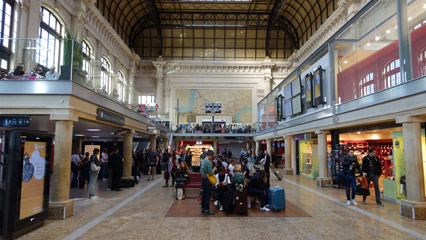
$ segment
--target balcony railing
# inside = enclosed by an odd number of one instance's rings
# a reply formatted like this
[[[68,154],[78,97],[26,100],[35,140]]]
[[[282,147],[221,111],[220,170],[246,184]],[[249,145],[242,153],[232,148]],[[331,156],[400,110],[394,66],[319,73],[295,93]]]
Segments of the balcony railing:
[[[120,71],[116,72],[110,62],[94,58],[93,51],[82,47],[76,40],[64,39],[60,40],[56,39],[1,39],[1,42],[8,42],[10,55],[6,57],[0,62],[1,68],[0,83],[6,81],[13,81],[20,82],[20,86],[27,81],[71,81],[79,84],[91,90],[95,93],[103,96],[123,106],[160,123],[165,126],[169,126],[169,116],[162,114],[161,110],[156,105],[150,106],[138,103],[138,96],[143,95],[129,83],[129,78],[124,71]],[[4,86],[12,87],[10,82]]]

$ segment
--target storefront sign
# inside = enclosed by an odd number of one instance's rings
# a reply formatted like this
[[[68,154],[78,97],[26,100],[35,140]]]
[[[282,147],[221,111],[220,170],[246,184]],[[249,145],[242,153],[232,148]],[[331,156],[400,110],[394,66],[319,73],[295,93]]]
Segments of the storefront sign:
[[[197,141],[196,144],[198,145],[202,145],[204,143],[201,141]]]
[[[24,147],[22,181],[21,197],[20,210],[20,214],[19,219],[23,219],[42,212],[43,208],[44,187],[44,183],[46,150],[46,142],[36,142],[26,141]]]
[[[97,120],[98,120],[110,123],[116,124],[121,126],[125,125],[125,119],[124,117],[119,115],[105,110],[100,108],[98,108],[97,111]]]
[[[305,133],[307,134],[302,134],[294,135],[294,137],[296,141],[305,140],[311,139],[311,134],[309,133]]]
[[[30,116],[26,115],[22,116],[10,116],[4,115],[6,116],[0,116],[0,127],[29,127],[30,125]]]

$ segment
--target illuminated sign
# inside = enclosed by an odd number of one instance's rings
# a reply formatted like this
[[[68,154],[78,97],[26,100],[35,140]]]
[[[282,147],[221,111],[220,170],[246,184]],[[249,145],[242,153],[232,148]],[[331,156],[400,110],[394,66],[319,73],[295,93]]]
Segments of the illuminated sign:
[[[198,145],[202,145],[204,143],[201,141],[196,141],[197,146]]]

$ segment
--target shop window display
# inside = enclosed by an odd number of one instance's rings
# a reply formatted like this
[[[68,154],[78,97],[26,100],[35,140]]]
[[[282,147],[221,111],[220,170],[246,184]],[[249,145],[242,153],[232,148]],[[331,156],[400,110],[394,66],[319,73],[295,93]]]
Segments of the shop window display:
[[[314,178],[314,179],[318,177],[319,172],[318,167],[318,144],[316,139],[311,139],[309,140],[300,140],[299,143],[299,170],[301,175],[308,177]]]

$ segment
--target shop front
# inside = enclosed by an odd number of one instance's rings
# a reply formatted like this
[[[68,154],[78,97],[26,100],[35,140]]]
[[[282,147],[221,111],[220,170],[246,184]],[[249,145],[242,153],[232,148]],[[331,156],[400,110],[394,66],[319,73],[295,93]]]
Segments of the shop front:
[[[296,163],[299,165],[295,167],[298,169],[297,173],[303,176],[315,179],[317,178],[319,174],[318,151],[318,141],[311,133],[302,134],[296,135],[294,137],[296,141],[296,148],[298,160]]]
[[[405,168],[404,153],[404,145],[402,127],[396,125],[383,128],[376,126],[374,130],[368,130],[370,127],[364,127],[363,129],[341,130],[338,135],[339,146],[332,147],[335,153],[331,164],[336,171],[330,170],[335,184],[337,176],[342,169],[341,159],[349,150],[353,150],[361,167],[363,158],[367,156],[369,147],[376,149],[376,156],[380,159],[382,170],[382,174],[379,183],[380,190],[383,194],[385,200],[399,203],[406,198]],[[424,173],[426,178],[426,156],[425,133],[424,128],[422,130],[422,146]],[[359,182],[362,177],[358,177]]]
[[[192,165],[195,166],[200,166],[201,159],[200,156],[202,153],[202,148],[206,148],[206,151],[210,150],[214,150],[214,142],[212,141],[203,141],[199,140],[201,141],[180,141],[180,151],[184,150],[188,150],[191,152],[192,158]]]

